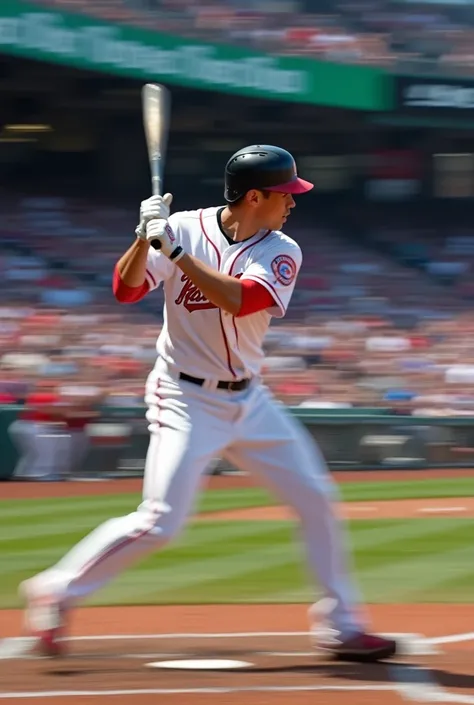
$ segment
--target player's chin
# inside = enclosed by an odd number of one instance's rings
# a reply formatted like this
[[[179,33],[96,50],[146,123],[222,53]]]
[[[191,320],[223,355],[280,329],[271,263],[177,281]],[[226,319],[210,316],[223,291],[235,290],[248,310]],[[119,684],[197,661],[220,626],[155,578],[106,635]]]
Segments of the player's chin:
[[[276,218],[268,224],[268,229],[271,230],[276,231],[281,230],[283,226],[286,222],[288,218],[288,216],[282,216],[277,219],[278,218]]]

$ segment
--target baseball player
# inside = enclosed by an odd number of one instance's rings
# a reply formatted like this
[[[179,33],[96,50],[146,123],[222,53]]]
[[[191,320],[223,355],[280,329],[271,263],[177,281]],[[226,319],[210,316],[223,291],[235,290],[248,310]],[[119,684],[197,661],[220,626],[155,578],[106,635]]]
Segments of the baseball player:
[[[64,479],[65,460],[67,456],[68,436],[64,414],[65,410],[62,403],[56,382],[48,380],[41,380],[35,384],[33,388],[27,395],[23,409],[18,418],[9,426],[9,434],[20,452],[20,457],[14,472],[14,478],[19,480],[56,481]]]
[[[303,258],[299,245],[281,231],[295,205],[294,196],[309,191],[314,185],[298,177],[293,155],[276,146],[257,145],[240,150],[229,159],[225,171],[225,206],[170,214],[171,193],[143,200],[135,241],[115,266],[114,291],[119,302],[134,303],[163,284],[165,296],[164,325],[157,342],[157,360],[147,380],[145,397],[150,436],[144,476],[143,500],[135,512],[106,522],[81,541],[53,567],[22,583],[21,592],[27,604],[26,623],[29,631],[38,637],[43,655],[60,654],[68,609],[150,552],[163,547],[180,532],[191,511],[208,463],[220,455],[241,470],[255,472],[298,516],[310,566],[326,595],[309,613],[319,646],[343,660],[376,661],[396,654],[395,641],[367,633],[347,559],[344,539],[333,509],[336,492],[319,449],[307,431],[273,397],[261,381],[262,343],[272,317],[284,317]]]

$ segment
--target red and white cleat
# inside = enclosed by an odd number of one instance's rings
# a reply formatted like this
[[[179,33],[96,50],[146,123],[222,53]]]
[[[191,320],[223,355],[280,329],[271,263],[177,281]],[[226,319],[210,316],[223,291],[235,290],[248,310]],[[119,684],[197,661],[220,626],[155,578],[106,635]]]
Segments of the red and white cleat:
[[[35,639],[33,649],[34,653],[45,657],[56,658],[64,655],[65,607],[54,597],[41,594],[35,586],[34,578],[23,582],[20,586],[20,594],[26,603],[24,626],[27,634]]]
[[[336,660],[367,663],[373,663],[393,657],[397,652],[397,643],[395,640],[376,635],[361,632],[344,641],[337,641],[319,642],[317,645],[318,650],[326,653],[330,653]]]

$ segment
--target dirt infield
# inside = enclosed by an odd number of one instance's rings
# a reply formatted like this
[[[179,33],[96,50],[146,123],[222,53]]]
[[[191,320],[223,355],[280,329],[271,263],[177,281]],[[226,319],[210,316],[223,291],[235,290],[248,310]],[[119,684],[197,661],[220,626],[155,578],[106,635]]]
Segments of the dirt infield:
[[[76,481],[56,483],[24,482],[18,482],[12,481],[0,482],[0,500],[48,498],[79,496],[112,495],[130,493],[140,493],[142,489],[142,480],[138,478],[89,481]],[[331,474],[338,483],[351,482],[402,481],[442,478],[474,477],[474,469],[454,469],[358,471],[336,471]],[[209,478],[207,486],[209,490],[258,487],[262,484],[251,475],[230,474],[223,476],[213,476]]]
[[[462,498],[410,499],[399,500],[362,502],[360,503],[350,502],[339,505],[339,513],[343,518],[350,519],[418,518],[440,516],[474,517],[474,497],[466,497]],[[213,521],[289,521],[296,518],[288,507],[280,506],[268,506],[231,510],[200,515],[200,520]]]
[[[0,702],[37,699],[44,703],[136,703],[147,705],[163,699],[176,703],[241,705],[244,697],[247,705],[308,705],[315,702],[331,705],[375,705],[383,700],[384,705],[393,705],[407,701],[440,702],[449,691],[450,703],[457,693],[462,696],[461,702],[474,702],[474,696],[466,700],[474,689],[474,635],[465,633],[474,627],[474,605],[380,605],[370,608],[374,627],[380,631],[412,634],[400,638],[410,653],[398,657],[390,664],[372,666],[331,662],[313,651],[307,633],[306,608],[301,605],[265,605],[165,607],[87,608],[77,611],[72,627],[73,641],[69,644],[70,654],[59,661],[4,657],[9,641],[0,642]],[[243,661],[249,665],[240,670],[206,671],[156,670],[146,666],[150,662],[185,659],[222,658]],[[14,636],[20,632],[20,616],[15,610],[1,613],[4,634]],[[424,637],[442,637],[455,634],[453,643],[433,644]]]

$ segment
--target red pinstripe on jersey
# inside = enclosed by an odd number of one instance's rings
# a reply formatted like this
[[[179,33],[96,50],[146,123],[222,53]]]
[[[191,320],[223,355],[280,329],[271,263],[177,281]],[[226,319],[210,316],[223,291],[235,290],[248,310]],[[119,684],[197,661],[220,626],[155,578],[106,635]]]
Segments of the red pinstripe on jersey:
[[[218,313],[224,344],[226,351],[227,365],[229,370],[235,379],[237,376],[231,362],[231,358],[230,347],[225,330],[222,318],[222,311],[219,309]],[[217,255],[218,264],[218,268],[220,271],[221,261],[221,254],[215,243],[211,239],[206,231],[204,224],[203,210],[201,210],[199,215],[200,219],[201,228],[204,235],[208,241],[214,249]]]

